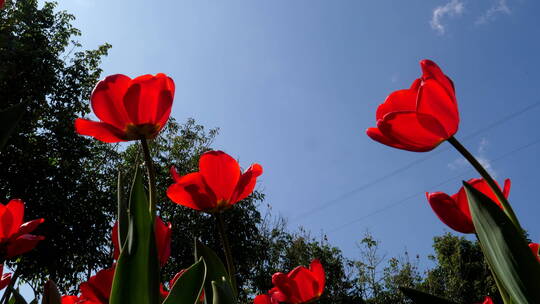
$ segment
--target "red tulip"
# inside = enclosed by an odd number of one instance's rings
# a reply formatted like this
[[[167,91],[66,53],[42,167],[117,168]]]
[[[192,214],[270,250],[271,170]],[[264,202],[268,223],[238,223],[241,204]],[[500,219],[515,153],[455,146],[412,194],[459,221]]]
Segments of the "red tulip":
[[[0,259],[8,259],[18,255],[20,255],[31,250],[36,246],[38,242],[44,239],[44,237],[30,234],[29,233],[36,229],[38,225],[44,222],[44,219],[38,219],[23,223],[24,213],[24,204],[22,200],[17,199],[13,199],[6,205],[0,204]]]
[[[540,254],[539,256],[540,250],[540,244],[536,243],[530,243],[528,244],[533,254],[540,263]]]
[[[3,274],[3,269],[4,265],[2,264],[0,264],[0,290],[1,290],[7,287],[9,284],[11,280],[11,274],[9,273]]]
[[[154,225],[156,245],[158,254],[159,261],[161,266],[164,266],[167,262],[170,256],[171,252],[171,237],[172,227],[171,223],[166,224],[162,221],[160,217],[156,216],[155,225]],[[120,252],[119,244],[118,227],[118,222],[113,227],[112,233],[112,237],[114,248],[114,259],[117,260],[119,256]]]
[[[111,291],[115,267],[113,267],[99,271],[96,275],[92,276],[87,282],[80,284],[79,288],[81,292],[81,298],[85,300],[91,301],[90,303],[104,304],[108,304]]]
[[[175,203],[197,210],[208,212],[218,212],[227,209],[237,202],[245,198],[252,193],[255,186],[257,177],[261,175],[263,171],[262,167],[258,164],[254,164],[247,170],[243,174],[237,161],[227,154],[221,151],[211,151],[205,153],[200,157],[199,164],[199,172],[191,173],[184,176],[180,177],[174,167],[170,168],[175,183],[168,188],[167,193],[168,197]]]
[[[317,299],[323,294],[325,283],[325,272],[319,260],[316,259],[311,262],[309,270],[302,266],[297,267],[287,274],[279,273],[275,273],[272,277],[272,282],[275,287],[270,290],[267,294],[257,296],[254,301],[255,304],[275,304],[282,302],[293,304],[308,303]]]
[[[410,88],[393,92],[386,99],[384,103],[379,106],[376,112],[377,127],[367,129],[367,135],[378,142],[397,148],[411,151],[420,152],[430,151],[457,132],[459,123],[459,116],[453,83],[433,61],[423,59],[420,63],[423,73],[422,77],[415,80]]]
[[[175,88],[173,80],[164,74],[160,73],[155,75],[144,75],[133,79],[121,74],[112,75],[99,82],[94,89],[91,96],[91,102],[94,113],[100,120],[100,122],[91,121],[86,119],[77,118],[74,125],[78,134],[91,136],[101,141],[110,143],[133,140],[144,138],[149,139],[155,138],[166,123],[169,117],[173,101]]]
[[[4,6],[5,2],[5,0],[0,0],[0,8],[1,10]]]
[[[462,186],[458,193],[451,196],[441,192],[430,193],[426,193],[429,203],[439,219],[451,228],[459,232],[466,233],[474,233],[475,231],[471,216],[467,197],[464,189]],[[485,180],[474,178],[466,182],[487,196],[502,208],[498,199]],[[510,189],[511,183],[509,179],[505,179],[503,194],[508,197]]]
[[[480,304],[493,304],[493,302],[491,298],[486,296],[483,302],[481,303],[477,303]]]

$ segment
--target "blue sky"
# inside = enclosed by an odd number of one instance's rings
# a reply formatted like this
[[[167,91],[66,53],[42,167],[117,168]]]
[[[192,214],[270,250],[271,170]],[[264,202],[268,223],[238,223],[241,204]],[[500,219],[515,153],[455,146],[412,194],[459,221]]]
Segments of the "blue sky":
[[[356,243],[368,228],[382,243],[383,252],[393,257],[407,250],[426,261],[434,236],[450,230],[435,217],[423,193],[441,190],[453,195],[458,189],[462,180],[477,176],[447,142],[428,154],[397,150],[374,142],[365,135],[365,129],[375,125],[375,109],[389,93],[409,86],[420,74],[419,59],[428,58],[436,61],[455,82],[462,122],[456,137],[487,163],[500,182],[509,176],[513,183],[510,200],[524,227],[529,230],[532,239],[540,240],[540,205],[534,192],[540,183],[537,172],[540,167],[540,137],[537,118],[540,113],[540,76],[537,71],[540,64],[539,17],[540,3],[532,0],[340,1],[296,0],[255,1],[251,0],[210,1],[70,0],[59,5],[78,17],[74,24],[84,32],[81,41],[86,49],[107,42],[114,46],[103,64],[104,75],[122,73],[134,77],[142,74],[164,72],[176,81],[176,93],[172,115],[181,122],[192,116],[199,124],[222,129],[214,146],[238,158],[244,168],[257,161],[265,170],[257,187],[267,195],[265,203],[271,205],[272,212],[288,218],[291,230],[302,225],[316,235],[327,232],[329,241],[343,250],[346,256],[357,257]]]

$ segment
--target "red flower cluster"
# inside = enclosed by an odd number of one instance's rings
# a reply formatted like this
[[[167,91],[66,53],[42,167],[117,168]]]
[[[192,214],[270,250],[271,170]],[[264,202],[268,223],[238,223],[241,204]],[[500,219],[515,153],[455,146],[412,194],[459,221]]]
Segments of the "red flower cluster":
[[[272,277],[273,288],[269,290],[268,294],[259,295],[254,299],[254,304],[277,304],[281,302],[293,304],[308,303],[318,299],[323,293],[325,285],[325,273],[322,264],[316,259],[311,262],[309,269],[302,266],[297,267],[287,274],[281,273],[275,273]]]
[[[433,61],[423,59],[420,63],[423,73],[422,77],[415,80],[409,89],[401,90],[391,93],[376,111],[377,127],[367,129],[367,135],[378,142],[397,148],[412,151],[421,152],[430,151],[457,132],[459,123],[459,115],[453,82],[442,71]]]
[[[8,259],[32,250],[37,244],[37,243],[45,238],[44,236],[37,236],[29,233],[35,230],[41,223],[45,222],[43,218],[38,219],[23,223],[24,213],[24,209],[25,207],[23,201],[18,199],[13,199],[6,205],[0,204],[0,260]]]
[[[121,74],[108,76],[97,84],[91,95],[91,102],[94,113],[101,121],[97,122],[79,118],[75,122],[76,131],[82,135],[89,135],[101,141],[110,143],[133,140],[144,138],[149,139],[155,138],[168,120],[171,111],[174,95],[175,87],[173,79],[161,73],[154,76],[150,75],[144,75],[133,79]]]
[[[426,193],[428,201],[439,219],[451,228],[459,232],[466,233],[474,233],[475,230],[470,212],[468,200],[464,188],[461,187],[457,194],[450,196],[442,192]],[[494,202],[498,204],[502,208],[495,194],[484,179],[473,178],[466,182],[487,196]],[[507,198],[510,191],[511,183],[509,179],[506,179],[504,185],[503,193]]]
[[[171,250],[171,239],[172,227],[171,223],[166,224],[162,221],[160,217],[156,216],[154,226],[156,245],[159,261],[161,266],[164,266],[168,260],[170,256]],[[113,226],[112,235],[112,239],[114,247],[113,255],[115,260],[117,260],[119,256],[120,252],[118,230],[118,222]]]
[[[9,273],[3,274],[3,269],[4,265],[2,264],[0,264],[0,290],[1,290],[8,286],[11,281],[11,274]]]
[[[263,171],[262,167],[258,164],[253,164],[249,169],[242,173],[238,162],[233,158],[227,154],[221,151],[212,151],[202,154],[199,160],[199,172],[191,173],[180,177],[175,168],[171,167],[171,173],[175,183],[168,188],[167,193],[168,197],[175,203],[197,210],[208,212],[219,212],[229,208],[234,204],[250,195],[255,187],[257,177],[261,175]]]

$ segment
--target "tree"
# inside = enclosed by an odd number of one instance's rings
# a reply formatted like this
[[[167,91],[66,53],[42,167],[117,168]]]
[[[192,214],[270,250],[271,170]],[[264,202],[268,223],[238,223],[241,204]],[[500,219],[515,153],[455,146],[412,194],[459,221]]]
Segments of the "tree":
[[[263,235],[262,241],[264,250],[260,255],[257,263],[253,271],[255,275],[253,279],[251,293],[256,294],[266,293],[272,287],[271,276],[276,272],[287,272],[300,265],[308,266],[313,259],[318,258],[324,267],[326,275],[326,286],[323,295],[317,302],[322,304],[337,303],[363,303],[355,286],[353,277],[354,273],[353,262],[344,257],[340,249],[329,244],[324,235],[316,239],[303,229],[292,233],[287,230],[286,221],[282,218],[272,218],[269,214],[261,224],[260,229]]]
[[[74,131],[73,120],[89,112],[88,101],[89,95],[101,72],[99,65],[102,57],[106,55],[110,45],[105,44],[94,50],[82,51],[80,44],[72,40],[81,33],[70,24],[75,17],[65,12],[56,12],[54,3],[46,3],[39,9],[37,0],[22,0],[8,2],[0,14],[0,110],[24,101],[26,112],[9,144],[0,154],[0,198],[2,203],[11,198],[22,198],[26,204],[26,218],[44,217],[47,221],[35,232],[46,236],[47,240],[18,262],[17,272],[36,289],[48,277],[58,281],[62,290],[74,289],[77,283],[92,271],[106,266],[109,262],[109,243],[108,232],[115,206],[108,180],[113,176],[116,153],[112,147],[77,135]]]
[[[484,297],[489,295],[495,300],[500,300],[496,285],[488,266],[484,258],[480,245],[477,241],[470,241],[464,238],[447,233],[442,236],[435,237],[433,247],[436,253],[429,258],[436,263],[435,267],[429,270],[421,286],[424,291],[461,303],[473,303],[480,302]]]

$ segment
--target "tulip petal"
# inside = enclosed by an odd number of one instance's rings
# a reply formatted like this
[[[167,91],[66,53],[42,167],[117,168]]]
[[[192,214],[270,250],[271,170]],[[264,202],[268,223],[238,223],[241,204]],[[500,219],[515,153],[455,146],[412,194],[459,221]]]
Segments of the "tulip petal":
[[[309,269],[302,266],[298,266],[289,273],[288,277],[296,283],[297,293],[298,297],[302,303],[307,302],[316,298],[320,296],[319,292],[320,288],[319,282],[315,278]]]
[[[506,179],[504,183],[503,194],[507,199],[509,196],[511,185],[511,181],[510,179]]]
[[[426,194],[429,203],[435,213],[440,220],[452,229],[462,233],[474,233],[475,230],[472,221],[468,204],[466,205],[458,205],[458,202],[454,199],[446,194],[441,192],[436,192],[434,193]]]
[[[144,124],[160,124],[160,127],[163,127],[169,117],[174,95],[174,82],[164,74],[157,74],[156,76],[148,75],[143,75],[132,80],[131,85],[127,91],[123,99],[124,105],[130,119],[137,125]]]
[[[377,128],[368,128],[366,132],[367,135],[372,139],[386,145],[394,147],[400,149],[408,150],[418,152],[422,152],[432,150],[430,149],[421,149],[414,146],[406,146],[392,138],[386,136]]]
[[[11,281],[11,273],[2,274],[3,272],[3,265],[1,265],[2,268],[0,272],[0,290],[1,290],[7,287]]]
[[[29,234],[25,234],[20,236],[13,240],[10,240],[7,245],[6,256],[8,259],[25,253],[35,248],[39,242],[46,238],[43,236],[38,236]]]
[[[376,115],[377,120],[383,119],[386,114],[393,112],[410,111],[416,111],[417,90],[407,89],[396,91],[390,94],[382,104],[377,108]]]
[[[96,122],[85,119],[79,118],[75,120],[75,128],[77,132],[82,135],[92,136],[97,139],[108,143],[112,143],[126,141],[125,132],[122,131],[109,124],[101,122]]]
[[[7,205],[0,204],[0,238],[8,238],[17,232],[22,222],[24,214],[24,204],[20,199],[15,199],[10,201]]]
[[[173,202],[196,210],[208,211],[216,207],[216,200],[214,195],[205,183],[200,173],[196,172],[185,175],[182,177],[174,184],[167,189],[167,195]]]
[[[164,266],[167,262],[170,256],[171,252],[171,230],[172,226],[170,222],[166,225],[158,216],[156,216],[155,223],[155,237],[158,254],[159,261],[161,266]]]
[[[19,229],[16,234],[13,235],[16,237],[17,237],[21,235],[28,234],[35,230],[37,227],[45,221],[43,218],[39,218],[41,219],[36,219],[25,223],[20,226]]]
[[[258,295],[254,300],[254,304],[272,304],[270,296],[269,296],[265,294],[261,295]]]
[[[455,103],[455,92],[454,85],[452,81],[449,77],[445,75],[438,65],[434,62],[430,60],[425,59],[420,62],[421,68],[423,73],[422,78],[424,81],[428,79],[433,79],[439,83],[447,92],[447,94],[453,98]]]
[[[445,138],[440,134],[435,134],[432,129],[427,129],[424,127],[425,123],[420,123],[420,120],[433,122],[434,125],[437,121],[432,117],[414,112],[393,112],[386,115],[383,120],[379,120],[377,123],[377,127],[386,138],[390,138],[404,146],[406,150],[415,151],[428,151],[433,149],[439,145]]]
[[[200,157],[199,164],[199,171],[205,182],[216,196],[217,201],[224,201],[229,202],[232,196],[240,177],[241,173],[238,162],[233,158],[227,154],[221,151],[210,151],[205,153]]]
[[[272,282],[276,289],[282,293],[286,295],[287,302],[292,303],[301,303],[300,291],[295,281],[289,277],[289,275],[282,273],[277,272],[272,277]]]
[[[429,115],[430,117],[434,117],[440,126],[442,126],[441,130],[437,130],[436,133],[446,138],[456,134],[459,123],[459,114],[455,100],[452,96],[449,96],[445,88],[440,85],[441,84],[433,79],[429,79],[424,81],[418,92],[418,98],[416,110],[420,113]],[[424,127],[431,129],[435,129],[432,125],[427,125]]]
[[[114,126],[119,129],[124,129],[130,121],[128,118],[123,102],[123,98],[129,88],[131,81],[130,77],[120,74],[115,74],[107,77],[98,83],[94,89],[91,96],[91,102],[92,108],[95,114],[101,121]]]
[[[90,278],[88,282],[81,283],[79,287],[82,297],[95,302],[100,303],[109,303],[109,298],[111,290],[114,273],[114,267],[107,269],[101,270],[95,275]]]
[[[114,260],[118,260],[120,253],[119,239],[118,230],[118,222],[115,222],[115,223],[112,229],[112,234],[113,250],[113,258]]]
[[[233,204],[244,199],[252,193],[255,187],[256,183],[257,177],[261,175],[263,172],[262,166],[258,164],[253,164],[246,172],[241,175],[237,184],[233,195],[230,203]]]
[[[318,288],[317,292],[319,296],[323,293],[326,279],[324,269],[321,263],[318,259],[316,259],[311,262],[310,266],[310,270],[313,274],[314,278],[318,283]]]

